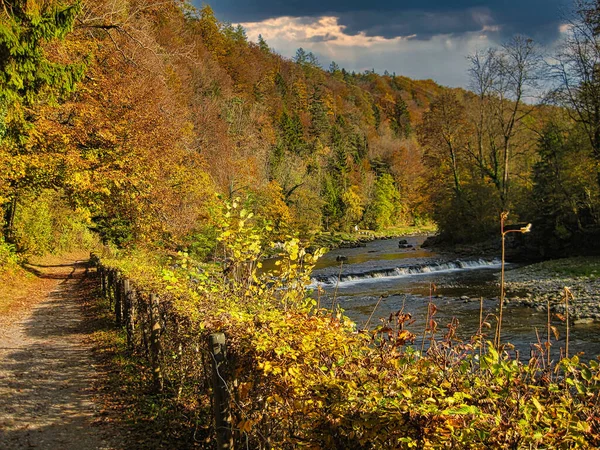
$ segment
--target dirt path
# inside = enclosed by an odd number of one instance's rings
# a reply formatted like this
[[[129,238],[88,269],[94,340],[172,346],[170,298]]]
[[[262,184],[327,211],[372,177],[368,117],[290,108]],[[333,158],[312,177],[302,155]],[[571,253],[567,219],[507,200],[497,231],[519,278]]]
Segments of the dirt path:
[[[55,281],[46,284],[51,291],[31,306],[0,322],[0,449],[20,449],[24,448],[89,450],[94,449],[112,449],[107,432],[99,422],[93,398],[92,386],[97,374],[89,346],[84,341],[88,333],[82,312],[82,287],[84,282],[85,264],[79,260],[50,266],[31,266],[30,270],[36,272],[38,276]]]

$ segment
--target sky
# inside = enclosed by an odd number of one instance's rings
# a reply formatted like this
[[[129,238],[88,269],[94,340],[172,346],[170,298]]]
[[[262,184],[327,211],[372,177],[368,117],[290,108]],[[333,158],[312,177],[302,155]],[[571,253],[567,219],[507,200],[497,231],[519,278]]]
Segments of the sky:
[[[256,42],[260,33],[272,49],[286,57],[292,57],[300,47],[315,54],[325,69],[333,61],[350,71],[374,70],[379,73],[386,71],[418,79],[432,79],[445,86],[468,87],[468,55],[480,50],[500,45],[516,34],[527,35],[546,48],[552,48],[560,39],[571,0],[349,0],[207,0],[219,20],[243,25],[249,39]],[[199,7],[201,0],[194,0]]]

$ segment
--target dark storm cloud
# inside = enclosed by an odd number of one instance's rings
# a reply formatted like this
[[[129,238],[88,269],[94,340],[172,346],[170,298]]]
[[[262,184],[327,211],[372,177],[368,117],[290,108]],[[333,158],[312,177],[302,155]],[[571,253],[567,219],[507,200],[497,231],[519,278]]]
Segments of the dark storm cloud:
[[[550,42],[557,37],[561,14],[570,3],[570,0],[460,0],[456,1],[438,0],[373,0],[369,2],[353,0],[214,0],[211,5],[221,19],[233,22],[253,22],[281,16],[308,17],[331,15],[339,17],[341,24],[347,27],[345,31],[349,34],[365,33],[371,36],[391,37],[416,35],[417,39],[427,39],[434,35],[443,34],[458,34],[482,30],[483,26],[499,26],[502,38],[516,33],[528,35],[542,42]]]
[[[339,23],[346,26],[345,32],[351,35],[364,31],[368,36],[382,36],[388,38],[393,38],[399,36],[409,36],[416,35],[416,39],[430,39],[433,35],[448,34],[457,34],[482,30],[485,25],[494,25],[491,13],[487,8],[471,8],[466,10],[454,11],[447,10],[441,11],[426,11],[418,10],[382,12],[378,11],[348,12],[340,14]]]
[[[326,35],[321,35],[313,36],[307,39],[306,38],[306,42],[310,42],[314,43],[321,42],[329,42],[334,41],[338,39],[338,37],[330,34],[324,34]]]
[[[420,9],[432,10],[437,9],[447,9],[449,1],[441,0],[428,1],[410,0],[375,0],[368,2],[361,0],[256,0],[252,1],[244,0],[215,0],[211,5],[214,10],[227,16],[230,21],[256,21],[279,16],[316,16],[331,13],[343,13],[368,10],[385,12]],[[451,9],[462,9],[481,6],[483,0],[460,0],[451,2]]]

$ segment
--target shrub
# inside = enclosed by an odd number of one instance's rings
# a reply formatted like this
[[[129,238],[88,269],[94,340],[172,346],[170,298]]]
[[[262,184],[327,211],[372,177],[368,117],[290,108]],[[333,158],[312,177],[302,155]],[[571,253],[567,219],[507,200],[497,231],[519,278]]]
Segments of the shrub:
[[[412,316],[402,309],[371,331],[360,330],[339,312],[321,308],[318,299],[308,297],[306,288],[310,281],[310,271],[320,253],[309,255],[293,237],[284,244],[276,272],[259,274],[260,232],[251,214],[235,202],[225,208],[220,220],[219,250],[228,261],[220,267],[196,264],[183,252],[159,269],[160,260],[145,257],[106,261],[134,280],[141,292],[154,291],[160,293],[164,321],[162,370],[165,375],[164,401],[172,408],[194,412],[197,422],[206,421],[210,406],[210,355],[205,344],[208,334],[219,331],[227,335],[229,369],[226,376],[235,438],[243,447],[260,449],[333,448],[353,449],[440,448],[597,448],[600,444],[600,422],[597,403],[600,396],[600,366],[596,360],[584,365],[577,357],[563,359],[556,367],[547,365],[545,342],[537,345],[531,359],[525,363],[494,347],[481,332],[465,343],[456,339],[456,322],[449,323],[447,332],[439,338],[433,312],[426,333],[429,345],[423,353],[414,346],[415,335],[409,331]],[[141,341],[136,354],[145,354]]]
[[[47,190],[39,194],[21,198],[15,216],[15,229],[14,233],[16,246],[21,253],[40,255],[48,253],[61,253],[79,249],[90,250],[97,246],[98,240],[94,233],[89,228],[91,218],[88,211],[81,209],[72,209],[62,199],[59,192]]]
[[[10,269],[17,265],[18,259],[14,245],[6,243],[2,237],[0,237],[0,270]]]

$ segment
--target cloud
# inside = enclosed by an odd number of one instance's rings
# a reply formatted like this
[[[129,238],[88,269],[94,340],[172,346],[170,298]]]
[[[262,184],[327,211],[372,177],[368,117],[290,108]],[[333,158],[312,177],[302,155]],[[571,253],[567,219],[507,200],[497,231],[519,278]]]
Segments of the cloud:
[[[559,32],[562,34],[568,34],[571,30],[573,27],[573,25],[572,24],[564,23],[559,26]]]
[[[307,42],[325,42],[337,40],[339,38],[336,36],[334,36],[328,33],[329,34],[323,35],[319,35],[311,36],[313,37],[307,39]]]
[[[332,16],[326,16],[314,18],[304,17],[289,17],[285,16],[258,22],[241,23],[250,39],[257,39],[259,34],[269,42],[275,42],[281,44],[290,43],[297,47],[307,44],[330,43],[338,48],[343,47],[369,48],[375,45],[390,45],[413,38],[414,35],[389,38],[382,36],[369,36],[364,32],[359,32],[355,34],[348,34],[346,30],[347,26],[339,23],[339,18]]]
[[[414,35],[419,39],[429,39],[435,35],[458,34],[478,31],[487,26],[494,26],[494,21],[490,10],[486,8],[471,8],[466,10],[450,11],[437,11],[411,10],[386,12],[378,11],[356,11],[340,14],[339,19],[348,34],[353,34],[363,32],[367,35],[391,38],[399,36]]]
[[[467,86],[467,65],[466,56],[476,50],[503,43],[515,34],[524,34],[551,49],[565,33],[560,11],[566,11],[572,0],[371,0],[273,0],[218,0],[213,6],[220,19],[242,24],[252,40],[261,34],[272,48],[287,57],[293,56],[298,47],[302,47],[318,56],[325,67],[332,60],[349,70],[362,70],[374,68],[378,72],[388,71],[417,78],[432,78],[443,84],[454,86]]]
[[[489,46],[491,42],[489,36],[482,28],[477,31],[456,36],[449,34],[432,36],[426,40],[418,40],[415,35],[407,35],[390,38],[382,36],[370,36],[363,32],[348,34],[346,25],[342,25],[337,17],[331,16],[309,18],[280,17],[259,22],[242,23],[250,40],[257,40],[260,33],[269,45],[284,56],[292,57],[299,46],[314,53],[325,67],[334,59],[341,67],[360,72],[373,68],[380,72],[386,70],[419,79],[431,78],[443,84],[454,86],[466,86],[465,54],[473,53],[476,49]]]
[[[213,6],[221,18],[234,22],[256,22],[284,16],[291,17],[312,17],[333,16],[338,17],[341,25],[345,25],[347,34],[364,33],[369,36],[392,37],[415,34],[420,39],[426,39],[435,35],[452,33],[457,34],[473,32],[484,26],[496,27],[506,37],[515,33],[524,34],[543,42],[550,42],[558,37],[557,27],[559,23],[562,10],[566,10],[572,0],[452,0],[372,0],[368,2],[361,0],[255,0],[251,2],[244,0],[217,0]]]

